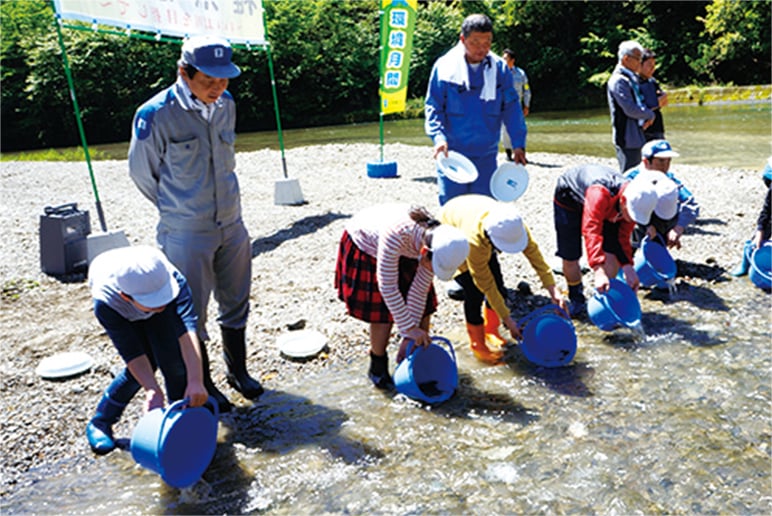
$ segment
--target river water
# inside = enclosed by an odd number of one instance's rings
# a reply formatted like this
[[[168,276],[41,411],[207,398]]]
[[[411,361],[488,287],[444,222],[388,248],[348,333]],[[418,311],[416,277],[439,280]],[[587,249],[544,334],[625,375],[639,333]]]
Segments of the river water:
[[[739,104],[683,105],[666,107],[663,111],[667,137],[680,154],[677,163],[717,167],[759,169],[772,153],[772,102]],[[615,158],[615,153],[611,138],[611,130],[608,108],[581,111],[533,112],[527,119],[528,132],[527,145],[529,152],[545,152]],[[327,143],[379,142],[379,127],[377,123],[287,130],[283,132],[284,145],[288,148]],[[384,142],[409,144],[430,147],[430,141],[423,132],[423,119],[388,122],[384,123]],[[237,140],[237,149],[247,151],[267,147],[279,149],[276,132],[240,133]]]
[[[669,106],[663,111],[667,135],[672,144],[681,154],[677,161],[681,164],[734,168],[759,169],[772,153],[772,104],[768,102]],[[527,118],[528,132],[528,151],[586,155],[615,158],[608,111],[604,108],[578,111],[542,112],[536,110]],[[332,143],[379,143],[379,123],[370,123],[283,130],[282,135],[285,149]],[[430,142],[423,132],[423,119],[390,121],[384,122],[384,143],[400,143],[430,147]],[[280,149],[278,133],[270,132],[239,133],[236,143],[237,151],[252,151],[264,148]],[[128,142],[113,144],[88,146],[98,156],[110,159],[126,159]],[[4,153],[4,158],[13,159],[14,153]]]
[[[654,291],[640,292],[645,339],[622,328],[606,333],[587,322],[575,322],[579,348],[571,365],[550,370],[530,365],[516,348],[509,352],[506,365],[491,368],[475,361],[464,344],[457,346],[460,385],[455,397],[433,408],[373,389],[364,377],[365,363],[340,364],[337,369],[288,381],[280,391],[267,391],[256,405],[222,417],[216,456],[201,482],[186,490],[169,489],[156,474],[135,465],[127,451],[32,472],[11,497],[3,501],[3,513],[135,513],[408,514],[431,513],[497,514],[506,513],[597,514],[769,514],[772,510],[770,392],[772,349],[770,345],[770,296],[745,279],[713,283],[709,288],[682,283],[674,295]],[[460,335],[445,335],[457,344],[466,342]]]

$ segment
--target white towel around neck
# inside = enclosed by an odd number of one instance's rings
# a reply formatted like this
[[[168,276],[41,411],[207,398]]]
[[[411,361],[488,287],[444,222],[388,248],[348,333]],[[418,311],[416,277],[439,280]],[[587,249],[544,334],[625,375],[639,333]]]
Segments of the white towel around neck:
[[[437,65],[437,71],[439,80],[456,84],[460,84],[469,89],[470,85],[469,80],[467,62],[465,58],[465,48],[460,40],[456,45],[439,59]],[[484,68],[483,73],[484,84],[479,98],[484,101],[490,101],[495,100],[496,84],[496,68],[493,62],[494,54],[490,51],[485,59],[481,64]]]

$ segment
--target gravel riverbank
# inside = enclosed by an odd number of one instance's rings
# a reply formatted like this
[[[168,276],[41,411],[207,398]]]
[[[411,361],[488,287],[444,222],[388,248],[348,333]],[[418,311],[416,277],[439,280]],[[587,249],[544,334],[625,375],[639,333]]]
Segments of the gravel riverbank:
[[[289,176],[299,180],[306,203],[299,206],[274,206],[274,182],[283,178],[280,152],[267,150],[237,154],[244,218],[253,242],[252,306],[248,329],[250,369],[269,390],[296,376],[335,367],[337,374],[365,374],[361,367],[368,348],[366,325],[347,316],[332,287],[337,240],[348,217],[375,202],[400,201],[422,204],[435,212],[438,208],[430,146],[386,145],[384,159],[398,161],[399,178],[375,179],[366,177],[366,162],[379,159],[379,146],[362,144],[335,144],[292,149],[285,154]],[[5,497],[30,478],[28,472],[98,460],[90,453],[83,431],[103,390],[122,363],[93,315],[87,285],[80,277],[64,281],[41,274],[38,229],[43,207],[74,202],[91,213],[92,232],[100,229],[85,163],[5,162],[0,164],[3,245],[0,251],[0,280],[3,284],[0,315],[3,351],[0,422],[3,439],[2,485],[0,496]],[[736,264],[743,241],[751,234],[764,196],[759,171],[681,166],[675,158],[673,169],[701,203],[700,221],[683,237],[684,248],[673,253],[676,259],[716,272],[708,275],[688,274],[679,280],[709,285]],[[140,195],[128,177],[126,161],[99,161],[93,165],[109,230],[123,230],[132,244],[154,244],[156,209]],[[530,186],[518,205],[546,257],[553,258],[555,248],[551,202],[555,178],[567,167],[590,161],[616,166],[614,161],[583,156],[534,153],[529,156]],[[300,321],[328,337],[328,348],[313,360],[299,361],[282,358],[275,346],[275,338]],[[75,350],[88,352],[96,363],[87,374],[60,381],[43,380],[34,373],[40,360],[55,353]],[[438,334],[457,332],[464,326],[461,304],[447,299],[439,281],[440,307],[432,328]],[[502,258],[507,284],[513,289],[521,280],[530,283],[536,296],[545,295],[525,259],[518,255]],[[226,385],[218,340],[210,343],[215,382],[242,408],[250,404]],[[116,429],[116,435],[128,437],[141,412],[141,397],[136,398]],[[210,333],[218,339],[213,303],[209,313]]]

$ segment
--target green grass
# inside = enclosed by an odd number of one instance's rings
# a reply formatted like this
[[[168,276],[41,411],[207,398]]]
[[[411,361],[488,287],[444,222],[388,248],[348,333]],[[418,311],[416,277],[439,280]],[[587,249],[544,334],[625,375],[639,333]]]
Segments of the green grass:
[[[0,290],[0,299],[7,301],[15,301],[26,291],[34,289],[40,286],[39,282],[35,280],[19,278],[7,281]]]
[[[0,154],[0,161],[51,161],[55,162],[74,161],[78,162],[86,160],[82,146],[76,148],[46,149]],[[89,153],[91,160],[97,160],[112,159],[109,155],[100,151],[89,148]]]

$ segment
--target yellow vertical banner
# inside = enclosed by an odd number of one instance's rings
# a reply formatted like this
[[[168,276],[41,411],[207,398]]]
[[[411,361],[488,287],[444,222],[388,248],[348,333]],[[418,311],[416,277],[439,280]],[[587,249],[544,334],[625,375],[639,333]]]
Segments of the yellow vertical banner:
[[[386,114],[404,111],[406,106],[408,76],[414,28],[416,20],[417,0],[381,0],[381,25],[380,29],[381,43],[380,82],[381,114]]]

